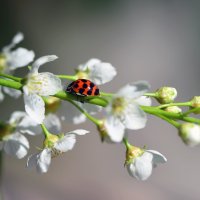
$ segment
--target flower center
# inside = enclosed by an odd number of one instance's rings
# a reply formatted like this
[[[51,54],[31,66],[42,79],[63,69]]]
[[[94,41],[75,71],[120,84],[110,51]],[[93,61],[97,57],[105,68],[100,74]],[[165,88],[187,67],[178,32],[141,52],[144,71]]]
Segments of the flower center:
[[[51,148],[51,157],[54,158],[62,154],[63,152],[55,148]]]
[[[38,75],[40,74],[31,74],[28,79],[26,86],[27,86],[29,92],[32,93],[39,94],[42,89],[42,85],[46,84],[45,83],[45,77],[42,77],[42,78]]]
[[[122,97],[118,97],[114,99],[112,103],[112,113],[117,116],[121,116],[119,115],[123,114],[124,111],[127,104],[126,100]]]

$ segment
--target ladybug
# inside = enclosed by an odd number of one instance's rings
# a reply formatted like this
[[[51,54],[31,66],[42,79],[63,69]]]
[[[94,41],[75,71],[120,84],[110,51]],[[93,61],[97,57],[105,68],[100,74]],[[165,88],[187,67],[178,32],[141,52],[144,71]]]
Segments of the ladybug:
[[[78,80],[74,81],[67,86],[66,92],[80,96],[98,96],[99,94],[99,90],[97,86],[92,82],[90,80],[84,79],[76,79]]]

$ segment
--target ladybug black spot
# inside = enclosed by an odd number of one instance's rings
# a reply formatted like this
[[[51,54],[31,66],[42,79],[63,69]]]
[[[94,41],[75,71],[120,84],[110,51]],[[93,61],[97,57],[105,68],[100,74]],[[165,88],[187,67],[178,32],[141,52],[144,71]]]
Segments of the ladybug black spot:
[[[90,91],[87,91],[87,95],[91,95],[92,94],[92,90],[88,90]]]
[[[85,79],[81,79],[82,82],[86,83],[88,81]]]
[[[72,87],[77,88],[80,86],[77,84],[78,83],[74,84],[74,86]]]
[[[94,83],[91,82],[90,85],[91,89],[92,88],[95,86]]]
[[[85,88],[89,87],[88,86],[85,82],[82,87]]]
[[[99,89],[96,89],[94,94],[97,95],[99,95]]]
[[[79,93],[82,94],[83,94],[84,90],[82,87],[80,90],[79,88]]]

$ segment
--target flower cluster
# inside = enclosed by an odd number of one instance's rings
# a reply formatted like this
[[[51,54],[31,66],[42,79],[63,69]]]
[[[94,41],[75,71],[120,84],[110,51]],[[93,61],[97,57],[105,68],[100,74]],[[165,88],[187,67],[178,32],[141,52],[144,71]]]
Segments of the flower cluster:
[[[92,89],[112,81],[117,74],[116,68],[109,63],[93,58],[78,66],[74,75],[58,75],[48,72],[38,72],[41,66],[58,58],[56,55],[49,55],[43,56],[37,59],[31,64],[35,56],[34,52],[21,47],[14,50],[12,50],[17,44],[23,40],[23,33],[18,33],[13,39],[10,45],[3,48],[0,57],[0,102],[4,99],[3,91],[13,97],[18,97],[23,93],[25,111],[15,111],[11,116],[9,120],[0,122],[0,151],[4,150],[7,154],[12,155],[19,159],[23,158],[28,154],[29,146],[29,142],[25,135],[27,134],[32,136],[43,135],[43,146],[38,149],[38,153],[29,156],[27,162],[27,168],[33,168],[34,166],[39,173],[45,173],[48,171],[52,158],[73,149],[75,145],[77,136],[84,135],[90,132],[81,128],[70,132],[61,132],[61,123],[60,119],[65,120],[70,119],[75,125],[84,122],[88,119],[96,125],[101,140],[110,143],[121,143],[125,145],[126,151],[125,165],[129,174],[139,180],[145,180],[149,178],[154,168],[161,163],[166,163],[167,159],[164,155],[155,150],[149,150],[130,144],[128,140],[128,134],[137,130],[145,127],[147,123],[147,113],[154,115],[166,121],[177,128],[180,137],[186,145],[193,146],[200,144],[200,120],[189,116],[191,114],[199,114],[200,110],[200,97],[196,96],[187,102],[174,102],[177,95],[176,89],[171,87],[165,86],[160,88],[152,93],[148,93],[150,86],[147,81],[140,81],[128,83],[115,93],[105,93],[101,91],[96,93],[92,93]],[[20,78],[13,76],[14,70],[21,67],[26,67],[28,72],[25,77]],[[66,79],[76,81],[68,86],[72,90],[65,90],[60,79]],[[154,98],[160,104],[157,106],[151,106],[152,102],[150,98]],[[62,114],[57,117],[56,113],[61,106],[66,106],[65,109],[61,109]],[[188,107],[188,111],[184,112],[179,106],[184,106]],[[61,100],[68,101],[68,104],[61,104]],[[83,91],[88,91],[88,93],[83,93]],[[71,110],[73,105],[75,109]]]

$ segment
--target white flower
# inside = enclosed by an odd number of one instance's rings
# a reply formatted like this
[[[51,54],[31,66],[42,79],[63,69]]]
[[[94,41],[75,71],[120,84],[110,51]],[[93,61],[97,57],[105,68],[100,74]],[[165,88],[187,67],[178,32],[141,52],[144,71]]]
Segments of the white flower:
[[[11,43],[2,49],[2,53],[4,57],[5,56],[5,67],[3,71],[4,71],[7,73],[18,68],[28,65],[31,61],[32,62],[35,56],[34,52],[21,47],[17,48],[16,50],[12,50],[12,48],[13,48],[24,39],[24,35],[21,33],[19,33],[15,35]]]
[[[88,133],[88,131],[80,129],[70,132],[66,133],[63,137],[59,138],[55,135],[50,135],[53,136],[53,140],[55,140],[51,146],[44,148],[41,152],[30,156],[27,161],[27,167],[30,168],[36,167],[37,172],[42,173],[46,173],[48,170],[51,162],[51,158],[56,156],[64,152],[66,152],[73,149],[74,146],[76,142],[76,135],[84,135]]]
[[[149,87],[150,87],[148,83],[144,81],[140,81],[138,82],[129,84],[120,89],[113,97],[106,109],[107,113],[107,116],[104,122],[104,125],[107,131],[107,133],[110,138],[113,142],[121,142],[123,138],[125,130],[126,129],[130,129],[135,130],[140,129],[145,127],[146,123],[147,120],[146,115],[143,110],[140,109],[139,105],[143,105],[147,106],[151,105],[151,101],[149,98],[142,96],[144,93],[148,91]]]
[[[3,149],[8,154],[14,156],[19,159],[20,159],[26,156],[29,148],[29,143],[25,136],[24,136],[18,132],[14,132],[14,133],[3,138],[3,141],[0,141],[0,150]]]
[[[200,144],[200,126],[196,124],[190,123],[185,123],[181,124],[181,125],[179,129],[179,134],[182,139],[184,143],[192,147],[196,146],[196,145]]]
[[[98,59],[92,58],[94,59],[91,59],[87,62],[84,64],[79,66],[78,69],[79,70],[78,74],[78,78],[85,78],[90,80],[96,84],[99,85],[106,83],[112,80],[116,75],[117,74],[116,70],[110,63],[106,63],[102,62]]]
[[[38,73],[39,67],[44,64],[53,60],[57,59],[57,56],[53,55],[47,55],[49,56],[44,56],[36,60],[33,64],[28,76],[26,85],[23,88],[24,95],[25,109],[26,111],[33,120],[39,124],[41,124],[43,121],[45,117],[45,105],[43,100],[41,96],[47,96],[56,94],[58,91],[62,90],[61,80],[54,75],[54,74],[47,72]]]
[[[2,150],[3,148],[7,154],[12,155],[19,159],[20,159],[26,156],[27,153],[29,148],[29,143],[27,139],[23,134],[24,133],[30,134],[31,135],[35,135],[35,133],[34,132],[30,130],[30,128],[36,126],[37,124],[33,122],[29,116],[24,112],[19,111],[15,111],[11,116],[7,124],[4,125],[4,129],[1,129],[5,131],[2,135],[6,134],[1,139],[3,140],[0,142],[0,146]]]
[[[164,163],[167,161],[167,160],[164,155],[154,150],[146,150],[142,155],[138,156],[131,161],[133,162],[131,162],[127,165],[127,169],[130,175],[136,178],[136,179],[144,181],[145,180],[149,178],[152,173],[153,168],[157,166],[157,164]]]
[[[15,69],[20,68],[26,66],[31,62],[32,62],[35,56],[34,52],[30,50],[20,47],[15,50],[12,50],[12,47],[13,48],[24,39],[24,37],[22,33],[19,33],[15,35],[11,43],[2,49],[2,51],[0,54],[0,73],[5,73],[9,74],[10,72],[11,74],[13,73]],[[1,89],[2,88],[4,92],[12,97],[17,98],[21,95],[21,92],[20,91],[5,87],[0,87],[0,100],[1,102],[4,98],[4,96]]]

